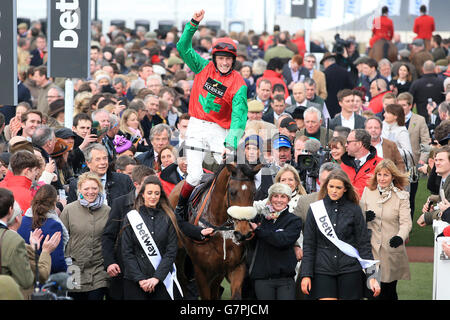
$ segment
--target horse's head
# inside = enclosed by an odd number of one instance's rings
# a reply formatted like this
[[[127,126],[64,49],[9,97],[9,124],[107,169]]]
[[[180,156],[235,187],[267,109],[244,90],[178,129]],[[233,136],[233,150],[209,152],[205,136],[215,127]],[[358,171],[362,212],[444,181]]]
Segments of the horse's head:
[[[256,213],[255,209],[253,207],[253,201],[256,190],[254,180],[255,175],[258,173],[262,166],[262,164],[252,167],[246,164],[238,164],[232,163],[227,165],[227,169],[230,173],[230,178],[228,184],[226,199],[228,208],[227,213],[233,219],[234,231],[237,240],[242,241],[246,240],[252,237],[253,231],[249,223],[249,221],[255,217]]]

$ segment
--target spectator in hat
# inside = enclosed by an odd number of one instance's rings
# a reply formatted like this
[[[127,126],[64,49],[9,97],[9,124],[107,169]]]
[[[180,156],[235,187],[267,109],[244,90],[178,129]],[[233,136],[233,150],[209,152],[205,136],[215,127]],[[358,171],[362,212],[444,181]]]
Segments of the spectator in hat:
[[[290,163],[292,156],[291,152],[292,144],[290,138],[287,136],[280,134],[273,141],[272,148],[273,160],[272,164],[277,168],[277,172],[285,163]]]
[[[76,135],[71,129],[67,128],[62,128],[57,130],[56,129],[55,134],[56,138],[60,138],[64,140],[67,145],[69,145],[70,148],[73,148]]]
[[[182,59],[174,55],[173,55],[168,58],[167,63],[166,71],[170,74],[174,76],[176,72],[182,69],[184,62]]]
[[[257,100],[252,100],[248,102],[248,112],[247,117],[248,121],[255,120],[262,120],[263,115],[264,105],[263,103]]]
[[[49,104],[49,109],[48,114],[49,118],[47,121],[48,125],[55,128],[60,128],[64,126],[65,122],[65,118],[64,114],[65,108],[64,100],[62,99],[58,99]]]
[[[73,170],[69,164],[68,159],[69,153],[73,147],[66,143],[64,139],[60,138],[56,138],[55,145],[53,151],[50,155],[51,158],[55,160],[56,167],[56,171],[58,178],[58,182],[56,185],[58,190],[64,190],[64,186],[69,184],[69,179],[73,177]]]
[[[431,53],[425,49],[424,39],[415,39],[411,44],[411,53],[410,60],[411,62],[415,67],[417,71],[419,76],[422,76],[424,72],[423,71],[423,67],[425,62],[429,60],[433,61],[433,57]]]
[[[298,129],[298,127],[294,119],[289,117],[287,117],[282,120],[279,127],[279,131],[281,135],[289,136],[291,143],[293,143],[296,136],[296,133]]]
[[[435,30],[435,22],[433,17],[427,14],[427,9],[426,5],[421,5],[420,10],[420,15],[414,21],[413,32],[417,34],[415,39],[419,39],[424,41],[426,50],[431,50],[430,42],[432,35]]]

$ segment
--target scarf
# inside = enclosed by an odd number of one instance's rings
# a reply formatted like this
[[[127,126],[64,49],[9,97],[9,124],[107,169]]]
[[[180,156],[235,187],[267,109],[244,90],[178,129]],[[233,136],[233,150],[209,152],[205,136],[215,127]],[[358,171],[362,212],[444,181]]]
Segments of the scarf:
[[[55,210],[51,209],[46,215],[47,219],[52,219],[59,223],[61,225],[62,229],[62,236],[64,251],[69,239],[69,234],[67,229],[60,219]],[[26,210],[25,216],[32,218],[33,217],[32,208],[31,206],[27,211]]]
[[[89,202],[83,198],[81,194],[78,196],[78,200],[81,206],[94,211],[102,207],[105,199],[105,195],[103,193],[99,193],[97,197],[93,202]]]
[[[391,182],[391,183],[388,187],[384,188],[382,188],[378,185],[377,184],[377,188],[381,195],[381,199],[377,201],[377,203],[382,204],[388,201],[392,196],[392,191],[394,191],[399,198],[403,200],[405,199],[405,196],[401,194],[401,190],[398,188],[394,186],[393,182]]]

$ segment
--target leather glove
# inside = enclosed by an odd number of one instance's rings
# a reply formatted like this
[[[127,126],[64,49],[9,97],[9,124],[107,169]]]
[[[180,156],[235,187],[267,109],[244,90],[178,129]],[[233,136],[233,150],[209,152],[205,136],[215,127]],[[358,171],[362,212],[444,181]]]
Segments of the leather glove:
[[[402,238],[398,236],[395,236],[390,239],[389,243],[392,248],[396,248],[403,244],[403,240]]]
[[[366,217],[366,222],[369,222],[374,220],[375,218],[375,212],[371,210],[367,210],[365,213]]]

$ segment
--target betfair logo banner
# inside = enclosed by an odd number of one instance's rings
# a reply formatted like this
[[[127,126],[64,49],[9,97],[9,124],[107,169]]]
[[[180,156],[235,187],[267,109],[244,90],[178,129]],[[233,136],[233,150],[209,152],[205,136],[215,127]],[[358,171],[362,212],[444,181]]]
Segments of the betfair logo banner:
[[[48,76],[56,77],[77,78],[86,78],[89,76],[90,42],[90,6],[91,0],[48,0],[48,23],[49,53]]]

